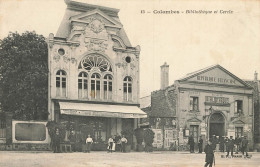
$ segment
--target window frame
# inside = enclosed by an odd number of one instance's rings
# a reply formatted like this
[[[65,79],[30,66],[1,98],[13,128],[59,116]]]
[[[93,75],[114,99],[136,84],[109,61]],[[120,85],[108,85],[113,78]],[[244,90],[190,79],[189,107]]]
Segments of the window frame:
[[[190,96],[190,111],[199,111],[199,97],[197,96]],[[196,104],[195,103],[196,100]],[[195,108],[196,105],[196,109]]]
[[[126,76],[123,81],[123,100],[126,101],[132,101],[133,96],[132,92],[133,94],[133,80],[130,76]],[[129,97],[130,95],[131,92],[131,97]],[[125,90],[126,87],[126,92]],[[126,97],[125,95],[126,93]]]
[[[91,73],[90,82],[90,93],[91,91],[90,95],[91,99],[100,100],[101,98],[101,85],[102,87],[101,82],[102,84],[101,74],[100,74],[96,72],[92,74]],[[99,96],[97,96],[97,92],[98,82],[99,80]],[[92,81],[94,81],[94,93],[93,95],[92,84],[93,84]],[[92,77],[94,74],[95,76],[94,78]],[[99,76],[99,78],[95,77],[98,76]],[[97,98],[98,97],[100,98]]]
[[[103,83],[102,87],[103,85],[103,99],[106,100],[112,100],[113,98],[113,76],[110,74],[106,74],[104,77],[102,83]],[[111,91],[110,89],[111,87]]]
[[[243,112],[243,100],[235,100],[234,107],[234,112],[237,114],[242,114]]]
[[[78,78],[78,97],[82,99],[87,98],[88,98],[89,86],[88,80],[89,82],[88,74],[85,72],[83,71],[79,73]],[[80,92],[81,90],[81,97],[80,95],[79,91]],[[81,83],[81,89],[79,86]],[[85,92],[86,89],[86,94]]]
[[[244,131],[243,127],[239,126],[235,127],[235,137],[237,137],[237,134],[240,134],[239,137],[243,136],[243,129]],[[241,132],[238,131],[240,128]]]
[[[59,97],[67,97],[67,75],[66,71],[62,70],[58,70],[56,73],[55,78],[56,76],[56,96]],[[63,87],[65,90],[65,96],[63,93]],[[57,82],[59,82],[58,85],[57,87]],[[62,85],[65,83],[65,86]],[[58,94],[58,90],[59,88],[59,92]],[[65,82],[64,80],[65,78]]]

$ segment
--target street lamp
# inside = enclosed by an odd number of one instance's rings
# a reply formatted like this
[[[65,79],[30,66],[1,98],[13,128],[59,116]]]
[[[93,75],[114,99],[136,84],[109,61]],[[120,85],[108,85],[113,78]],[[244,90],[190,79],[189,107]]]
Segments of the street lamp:
[[[206,134],[206,138],[207,140],[209,135],[207,134],[209,133],[208,130],[208,125],[207,121],[208,123],[207,119],[208,121],[207,116],[209,119],[209,117],[212,112],[213,111],[214,111],[212,106],[210,106],[209,110],[208,108],[209,114],[207,115],[206,113],[207,109],[205,109],[205,115],[203,117],[204,122],[205,120],[205,126]]]

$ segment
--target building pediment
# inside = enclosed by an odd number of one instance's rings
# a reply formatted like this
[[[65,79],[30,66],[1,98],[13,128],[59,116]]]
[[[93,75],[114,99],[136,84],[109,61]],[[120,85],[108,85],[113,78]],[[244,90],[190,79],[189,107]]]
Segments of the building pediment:
[[[246,123],[242,120],[240,119],[236,119],[231,122],[234,124],[244,124]]]
[[[93,23],[93,24],[99,24],[98,21],[102,22],[102,24],[106,27],[121,28],[122,28],[122,24],[109,16],[104,13],[98,9],[97,9],[84,13],[74,16],[71,17],[70,20],[73,25],[73,22],[87,24]],[[94,23],[92,22],[94,21]],[[98,29],[97,31],[99,31]]]
[[[180,80],[181,81],[193,82],[200,83],[210,84],[223,85],[232,86],[249,87],[249,85],[239,78],[225,69],[219,65],[214,65],[189,74]]]
[[[203,122],[201,120],[195,117],[194,118],[188,119],[187,122]]]

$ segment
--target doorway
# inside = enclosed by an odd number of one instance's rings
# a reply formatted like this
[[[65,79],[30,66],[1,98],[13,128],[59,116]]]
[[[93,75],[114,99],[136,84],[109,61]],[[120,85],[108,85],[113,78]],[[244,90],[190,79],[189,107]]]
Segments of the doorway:
[[[212,137],[213,135],[218,136],[225,136],[225,120],[224,116],[220,113],[215,113],[211,115],[209,122],[209,137]]]

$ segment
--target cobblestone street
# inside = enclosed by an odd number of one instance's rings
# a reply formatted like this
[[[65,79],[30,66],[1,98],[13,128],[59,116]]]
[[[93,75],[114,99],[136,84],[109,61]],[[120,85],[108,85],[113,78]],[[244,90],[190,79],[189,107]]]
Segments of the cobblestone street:
[[[144,166],[155,167],[159,166],[164,167],[204,167],[205,154],[200,154],[196,153],[194,154],[190,154],[187,152],[165,152],[139,153],[135,152],[127,153],[110,153],[102,152],[80,153],[79,152],[73,153],[60,153],[56,154],[49,152],[12,152],[2,151],[0,154],[0,166],[3,167],[64,167],[68,166],[75,167],[81,167],[85,166],[92,167],[116,167],[120,166],[129,167],[127,166],[134,167],[146,167]],[[222,153],[215,153],[216,161],[215,167],[260,167],[260,153],[249,153],[253,156],[251,159],[237,158],[229,159],[221,158]]]

